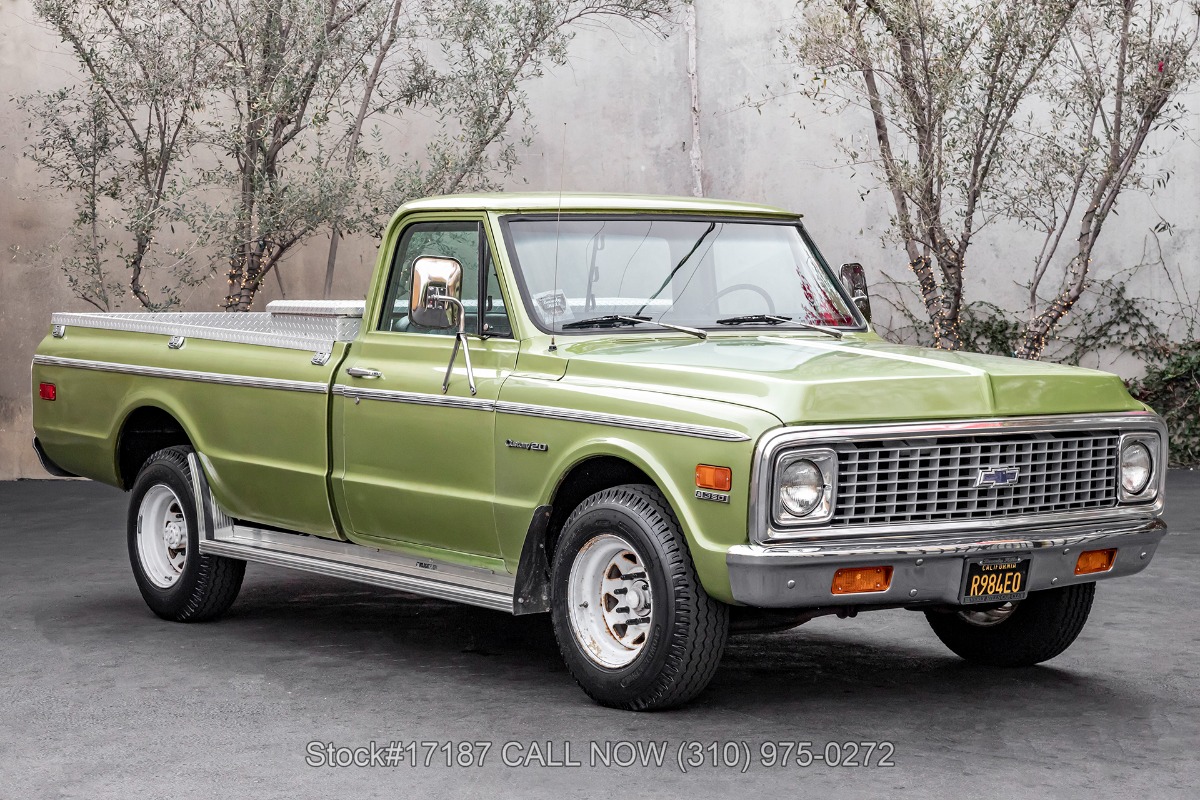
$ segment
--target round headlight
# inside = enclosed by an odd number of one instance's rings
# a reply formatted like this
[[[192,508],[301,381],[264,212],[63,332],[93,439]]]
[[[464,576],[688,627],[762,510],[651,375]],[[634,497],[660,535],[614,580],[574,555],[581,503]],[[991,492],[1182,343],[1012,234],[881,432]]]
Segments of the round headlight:
[[[825,479],[820,469],[813,461],[802,459],[789,465],[782,473],[779,485],[780,499],[785,510],[793,516],[802,517],[811,513],[821,502],[825,489]]]
[[[1131,442],[1124,447],[1121,454],[1121,481],[1123,489],[1130,495],[1139,495],[1146,489],[1151,477],[1152,467],[1152,461],[1149,449],[1146,445],[1140,442]]]

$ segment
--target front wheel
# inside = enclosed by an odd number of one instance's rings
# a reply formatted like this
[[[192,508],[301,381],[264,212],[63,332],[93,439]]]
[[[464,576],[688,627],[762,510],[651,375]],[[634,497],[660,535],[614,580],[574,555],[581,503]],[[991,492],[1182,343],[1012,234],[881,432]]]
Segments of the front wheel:
[[[986,610],[926,611],[927,620],[936,635],[952,652],[969,661],[997,667],[1017,667],[1030,666],[1052,659],[1066,650],[1075,640],[1086,623],[1095,594],[1095,582],[1029,593],[1025,599]]]
[[[188,461],[189,448],[171,447],[154,453],[141,469],[131,491],[128,525],[128,545],[130,561],[139,590],[150,609],[162,619],[184,622],[203,621],[218,617],[230,607],[238,595],[244,574],[245,561],[199,553],[199,528]]]
[[[571,674],[587,694],[602,705],[630,710],[663,709],[683,704],[701,692],[711,680],[722,655],[729,628],[728,606],[708,596],[697,576],[681,529],[667,501],[654,486],[626,485],[598,492],[585,500],[567,519],[554,554],[552,574],[552,620],[559,648]]]

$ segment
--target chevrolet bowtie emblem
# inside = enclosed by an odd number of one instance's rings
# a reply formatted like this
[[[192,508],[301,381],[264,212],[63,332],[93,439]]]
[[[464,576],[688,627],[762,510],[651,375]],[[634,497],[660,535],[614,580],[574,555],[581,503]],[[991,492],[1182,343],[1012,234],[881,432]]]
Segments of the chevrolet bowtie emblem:
[[[975,488],[992,488],[998,486],[1006,486],[1016,483],[1020,476],[1020,470],[1014,467],[980,469],[975,482]]]

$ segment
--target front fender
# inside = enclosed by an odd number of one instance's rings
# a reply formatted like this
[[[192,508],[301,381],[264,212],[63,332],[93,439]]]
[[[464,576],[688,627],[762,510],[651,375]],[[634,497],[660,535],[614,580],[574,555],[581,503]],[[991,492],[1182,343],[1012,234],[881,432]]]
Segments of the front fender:
[[[502,391],[503,400],[522,403],[537,401],[544,408],[551,395],[571,394],[560,399],[562,407],[579,410],[617,409],[623,414],[695,425],[714,425],[740,435],[736,440],[720,440],[657,430],[641,430],[583,421],[498,413],[496,433],[496,518],[502,553],[509,568],[515,572],[535,508],[552,504],[558,489],[573,468],[592,458],[606,457],[622,459],[646,474],[667,499],[679,520],[701,581],[710,595],[727,602],[732,601],[725,555],[729,547],[747,542],[750,472],[755,442],[763,431],[779,425],[779,420],[763,411],[711,401],[626,394],[622,397],[583,395],[560,383],[513,392],[511,380]],[[728,466],[734,474],[727,502],[698,499],[696,495],[695,472],[697,464]],[[538,449],[526,449],[519,444],[534,444]]]

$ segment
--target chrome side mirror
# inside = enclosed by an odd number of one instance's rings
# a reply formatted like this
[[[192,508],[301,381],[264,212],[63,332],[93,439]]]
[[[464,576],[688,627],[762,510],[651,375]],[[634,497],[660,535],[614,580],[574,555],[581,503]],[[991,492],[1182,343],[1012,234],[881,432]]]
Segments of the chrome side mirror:
[[[460,297],[463,272],[461,264],[453,258],[422,256],[413,262],[409,316],[412,323],[423,328],[436,329],[462,328],[464,322]]]
[[[454,365],[460,345],[463,353],[471,395],[477,392],[465,329],[466,310],[460,298],[463,271],[460,262],[452,258],[421,256],[414,261],[409,315],[412,322],[421,327],[437,329],[447,329],[457,327],[453,348],[443,382],[443,394],[447,393]]]
[[[853,262],[844,264],[840,268],[839,277],[842,284],[850,296],[855,305],[868,323],[872,321],[872,315],[865,271],[861,263]]]

